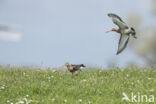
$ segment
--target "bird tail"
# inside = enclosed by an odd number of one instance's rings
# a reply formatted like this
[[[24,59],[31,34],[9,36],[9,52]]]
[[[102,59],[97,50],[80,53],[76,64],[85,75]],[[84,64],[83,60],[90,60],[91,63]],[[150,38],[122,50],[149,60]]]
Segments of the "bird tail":
[[[81,64],[81,67],[87,67],[83,64]]]

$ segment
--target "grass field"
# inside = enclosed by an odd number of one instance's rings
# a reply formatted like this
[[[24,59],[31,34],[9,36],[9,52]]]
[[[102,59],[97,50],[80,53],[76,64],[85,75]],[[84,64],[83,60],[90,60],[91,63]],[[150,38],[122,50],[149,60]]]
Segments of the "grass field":
[[[46,70],[36,69],[32,70],[24,68],[8,68],[0,67],[0,104],[128,104],[130,103],[126,101],[122,101],[123,93],[127,93],[129,97],[132,92],[136,94],[153,95],[156,97],[156,69],[139,69],[135,68],[127,69],[115,69],[105,70],[93,69],[89,69],[79,72],[78,72],[73,75],[66,70],[49,70],[51,69]],[[141,104],[148,104],[146,103],[138,103]],[[133,104],[132,101],[130,104]],[[156,100],[155,103],[156,104]]]

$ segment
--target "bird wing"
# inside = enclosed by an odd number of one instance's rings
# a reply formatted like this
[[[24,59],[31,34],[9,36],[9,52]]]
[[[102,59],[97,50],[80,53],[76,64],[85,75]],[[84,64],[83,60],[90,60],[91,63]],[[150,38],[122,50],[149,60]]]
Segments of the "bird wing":
[[[75,65],[71,64],[71,65],[73,68],[77,68],[77,65]]]
[[[111,19],[112,17],[112,21],[120,28],[123,29],[128,28],[128,27],[124,21],[117,15],[112,13],[109,13],[108,15]]]
[[[123,51],[126,47],[129,39],[129,35],[125,34],[121,34],[119,42],[118,47],[117,55]]]
[[[79,70],[81,67],[81,65],[72,65],[74,64],[70,65],[73,67],[73,70]]]

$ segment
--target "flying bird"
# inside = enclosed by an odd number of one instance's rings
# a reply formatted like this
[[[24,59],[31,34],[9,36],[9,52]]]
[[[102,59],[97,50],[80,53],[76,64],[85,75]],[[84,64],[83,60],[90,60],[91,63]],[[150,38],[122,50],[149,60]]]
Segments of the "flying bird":
[[[66,63],[62,66],[66,66],[69,71],[73,74],[75,71],[80,70],[80,72],[82,67],[87,67],[82,64],[76,65],[71,64],[71,66],[68,62]]]
[[[1,25],[0,23],[0,40],[11,41],[17,41],[21,40],[21,33],[19,29],[11,26]]]
[[[111,30],[106,32],[112,32],[112,31],[116,32],[120,34],[120,39],[118,45],[118,49],[116,54],[118,55],[120,53],[125,49],[129,40],[130,35],[131,35],[136,39],[137,38],[136,35],[135,29],[132,27],[128,27],[124,21],[117,15],[112,13],[110,13],[107,15],[111,18],[112,18],[113,23],[117,25],[119,28],[119,29],[112,28],[114,29]]]

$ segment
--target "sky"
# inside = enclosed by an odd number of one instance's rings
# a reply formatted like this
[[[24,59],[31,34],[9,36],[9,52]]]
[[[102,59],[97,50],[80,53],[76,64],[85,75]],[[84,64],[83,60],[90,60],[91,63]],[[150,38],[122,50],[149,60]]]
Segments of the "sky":
[[[53,67],[58,67],[62,65],[66,62],[77,64],[83,63],[87,65],[92,66],[106,67],[109,62],[115,60],[120,67],[125,66],[127,62],[134,61],[141,65],[143,61],[137,56],[135,54],[130,48],[126,48],[120,55],[116,56],[116,53],[118,45],[119,35],[116,33],[112,33],[106,34],[106,31],[112,28],[116,27],[111,20],[107,15],[109,13],[115,13],[119,15],[123,20],[126,20],[128,14],[133,12],[138,13],[143,16],[145,22],[150,20],[149,8],[150,6],[149,0],[90,0],[0,0],[0,25],[9,26],[19,31],[11,33],[4,33],[0,32],[0,46],[1,50],[0,55],[0,64],[5,65],[9,64],[14,65],[26,65],[30,66],[37,65],[41,65]]]

